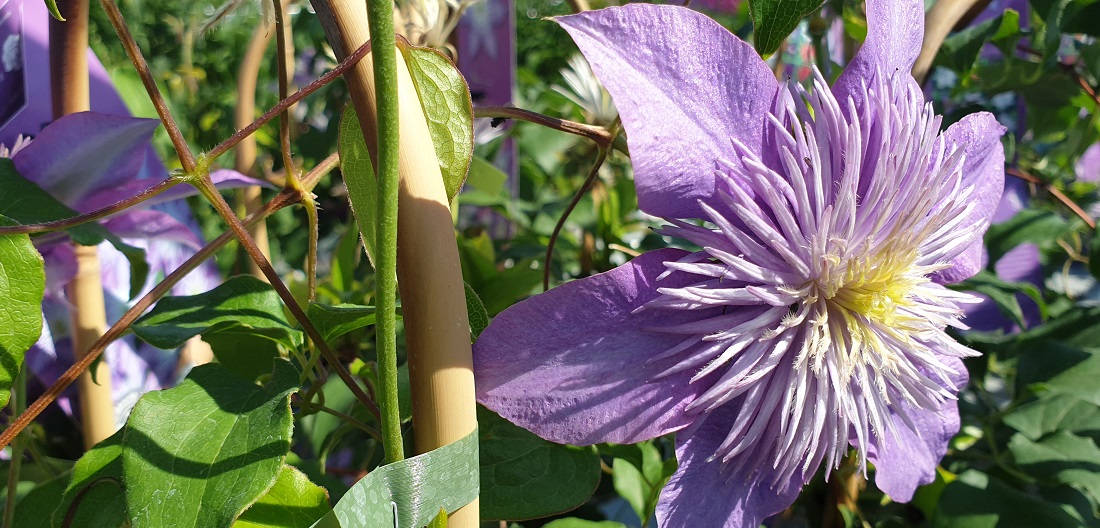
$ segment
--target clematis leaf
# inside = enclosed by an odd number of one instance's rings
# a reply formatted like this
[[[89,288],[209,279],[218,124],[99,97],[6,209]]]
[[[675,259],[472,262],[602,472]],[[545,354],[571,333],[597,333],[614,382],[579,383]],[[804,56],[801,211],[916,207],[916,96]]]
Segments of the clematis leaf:
[[[570,510],[584,503],[595,491],[600,479],[599,456],[594,446],[580,447],[556,444],[545,440],[511,423],[485,408],[478,405],[477,415],[481,436],[481,514],[483,519],[528,519],[542,517]]]
[[[47,481],[40,483],[28,492],[16,505],[12,521],[12,526],[17,526],[21,528],[53,528],[56,524],[51,525],[51,516],[57,507],[64,493],[69,480],[70,474],[66,472]],[[96,526],[109,526],[104,524],[97,524]]]
[[[127,518],[125,493],[123,487],[122,462],[122,451],[123,431],[121,430],[97,444],[77,461],[73,469],[72,477],[57,508],[53,514],[53,522],[55,526],[103,526],[116,527],[125,525]]]
[[[289,395],[298,385],[298,373],[287,361],[277,361],[271,380],[264,387],[242,379],[221,365],[213,364],[197,366],[180,385],[172,389],[147,393],[136,404],[124,430],[122,446],[122,465],[129,516],[134,527],[161,526],[228,527],[247,508],[263,496],[276,482],[291,443],[292,423]]]
[[[133,324],[132,329],[136,335],[153,346],[166,349],[179,347],[190,338],[201,334],[209,344],[221,364],[247,379],[252,379],[271,372],[273,360],[279,356],[279,347],[296,348],[303,342],[301,332],[292,327],[287,320],[278,296],[270,285],[250,276],[232,277],[211,291],[191,296],[167,297],[159,301],[154,309]]]
[[[0,159],[0,188],[4,189],[4,195],[15,199],[0,202],[0,215],[4,215],[20,224],[35,224],[75,217],[78,213],[50,195],[39,186],[23,177],[10,159]],[[148,276],[149,269],[144,250],[128,245],[97,222],[87,222],[65,230],[76,244],[92,246],[108,241],[125,255],[131,266],[131,278],[130,291],[131,297],[136,296],[143,287]]]
[[[822,6],[823,0],[796,0],[792,2],[781,0],[749,0],[750,10],[754,25],[754,47],[761,56],[768,57],[777,50],[783,41],[795,29],[802,18],[814,12]]]
[[[1096,433],[1100,430],[1100,406],[1092,402],[1074,395],[1062,394],[1043,394],[1038,400],[1018,406],[1004,417],[1004,423],[1020,432],[1030,439],[1036,440],[1044,435],[1061,430],[1092,437],[1096,440],[1100,440]]]
[[[484,305],[474,289],[467,283],[464,282],[465,295],[471,334],[471,340],[474,341],[487,326],[489,322],[488,314]]]
[[[328,492],[323,488],[310,481],[308,477],[292,466],[283,465],[275,483],[267,492],[239,517],[233,528],[307,528],[316,520],[324,515],[330,510]]]
[[[376,316],[376,308],[372,306],[365,306],[349,304],[341,304],[332,306],[311,302],[307,309],[307,315],[326,342],[330,341],[357,329],[375,324]]]
[[[10,397],[13,381],[22,367],[25,353],[40,338],[43,322],[41,305],[45,289],[45,271],[43,258],[34,247],[27,235],[0,235],[0,304],[3,308],[0,312],[0,407],[6,406]],[[9,219],[0,215],[0,225],[11,225],[15,223]]]
[[[989,255],[989,262],[995,262],[1011,249],[1022,243],[1028,242],[1042,244],[1060,237],[1071,229],[1071,223],[1057,214],[1050,211],[1034,209],[1025,209],[1006,222],[996,224],[990,227],[985,236],[985,242]]]
[[[427,119],[428,127],[440,166],[448,198],[453,200],[463,185],[470,167],[473,153],[473,112],[471,96],[465,80],[451,61],[436,49],[414,47],[399,39],[398,46],[407,64]]]
[[[1100,464],[1100,449],[1092,439],[1079,436],[1067,431],[1060,431],[1035,442],[1018,433],[1009,441],[1009,448],[1017,465],[1029,474],[1038,478],[1041,483],[1052,484],[1065,484],[1079,487],[1087,492],[1094,501],[1100,500],[1100,474],[1095,470]]]
[[[369,153],[353,106],[349,103],[344,109],[340,120],[338,138],[338,150],[340,158],[340,167],[348,193],[349,199],[368,257],[373,262],[374,248],[376,247],[377,233],[375,218],[378,205],[378,187]]]
[[[932,526],[936,528],[982,528],[1000,526],[1082,526],[1083,522],[1057,505],[1013,488],[999,479],[975,470],[968,470],[960,475],[958,479],[947,485],[942,495]]]
[[[936,64],[946,66],[958,72],[964,85],[968,83],[969,75],[975,67],[985,44],[992,43],[1005,50],[1010,57],[1013,53],[1015,46],[1021,35],[1019,13],[1010,9],[998,16],[967,28],[952,35],[945,40],[936,57]]]
[[[57,21],[65,22],[66,20],[61,14],[59,10],[57,5],[56,0],[45,0],[46,5],[49,12]]]
[[[1047,317],[1047,307],[1037,286],[1028,282],[1015,282],[1002,280],[995,274],[984,269],[976,275],[951,287],[963,291],[974,291],[988,296],[1011,321],[1022,328],[1028,327],[1024,312],[1017,297],[1018,293],[1026,295],[1039,307],[1042,317]]]

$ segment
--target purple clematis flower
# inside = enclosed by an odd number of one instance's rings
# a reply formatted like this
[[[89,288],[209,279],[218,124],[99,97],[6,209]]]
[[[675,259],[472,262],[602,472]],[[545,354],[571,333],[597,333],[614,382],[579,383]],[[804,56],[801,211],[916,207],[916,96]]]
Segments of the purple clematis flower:
[[[569,444],[632,443],[676,431],[679,466],[663,492],[656,512],[662,527],[752,526],[789,505],[822,465],[831,472],[854,445],[861,468],[873,462],[877,486],[896,500],[908,501],[917,486],[934,480],[935,469],[959,423],[955,396],[968,379],[961,358],[975,354],[946,335],[947,326],[961,328],[962,305],[976,299],[941,286],[974,275],[981,265],[981,238],[998,203],[1004,180],[1003,128],[988,112],[971,115],[944,130],[909,73],[921,46],[924,2],[867,0],[868,40],[831,89],[818,74],[811,92],[792,82],[782,86],[752,48],[703,15],[678,7],[636,4],[559,18],[614,98],[629,137],[640,209],[670,223],[661,232],[702,248],[694,253],[672,248],[649,252],[609,272],[574,281],[517,304],[497,316],[474,345],[478,400],[504,417],[548,439]]]

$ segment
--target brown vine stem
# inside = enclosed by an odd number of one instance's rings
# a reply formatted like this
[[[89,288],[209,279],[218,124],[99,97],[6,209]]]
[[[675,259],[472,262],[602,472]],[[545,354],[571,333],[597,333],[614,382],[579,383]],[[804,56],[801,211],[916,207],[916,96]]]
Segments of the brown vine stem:
[[[29,234],[43,233],[66,229],[115,214],[152,198],[180,183],[180,179],[168,178],[155,186],[135,196],[121,200],[113,204],[91,212],[59,220],[34,224],[6,226],[0,226],[0,235]]]
[[[559,218],[551,234],[546,250],[543,274],[543,281],[544,291],[549,289],[551,270],[551,263],[554,247],[567,219],[597,178],[599,170],[606,159],[610,149],[606,147],[600,147],[595,161],[583,184],[574,195],[570,202]]]
[[[1095,220],[1085,211],[1059,189],[1050,184],[1045,183],[1037,177],[1021,169],[1015,168],[1006,168],[1006,173],[1031,183],[1042,186],[1046,190],[1060,202],[1072,211],[1087,224],[1090,229],[1095,229],[1097,224]]]
[[[204,247],[167,276],[148,293],[141,298],[92,345],[87,354],[75,363],[41,396],[12,422],[0,435],[0,449],[5,447],[86,370],[103,352],[109,344],[123,335],[125,331],[147,309],[201,263],[212,256],[234,238],[234,233],[226,232]],[[246,225],[251,225],[264,219],[280,209],[298,202],[301,196],[291,191],[283,191],[258,211],[242,221]],[[338,156],[334,153],[319,164],[303,178],[303,184],[310,189],[326,174],[338,165]],[[378,416],[378,408],[371,399],[360,399],[374,416]]]
[[[374,412],[378,412],[374,403],[358,384],[355,379],[342,364],[334,351],[330,348],[269,262],[249,236],[246,228],[214,186],[208,175],[204,175],[195,185],[227,223],[250,257],[254,260],[297,321],[302,325],[303,329],[347,386],[360,401]],[[309,191],[304,194],[290,190],[298,202],[311,199]]]
[[[125,22],[119,9],[114,0],[99,0],[102,6],[106,12],[124,48],[149,95],[180,159],[181,165],[185,172],[190,173],[194,172],[197,166],[196,160],[181,132],[156,84],[148,64]]]
[[[209,151],[207,155],[211,159],[215,159],[232,148],[245,137],[251,135],[262,126],[275,118],[283,111],[337,78],[351,68],[370,52],[371,44],[368,40],[353,53],[340,62],[335,68],[273,107],[247,127],[240,130],[232,136]]]
[[[500,118],[521,120],[533,123],[553,129],[587,138],[593,141],[601,148],[605,148],[613,142],[614,136],[604,127],[590,125],[548,116],[527,110],[509,106],[481,106],[474,109],[475,118]]]

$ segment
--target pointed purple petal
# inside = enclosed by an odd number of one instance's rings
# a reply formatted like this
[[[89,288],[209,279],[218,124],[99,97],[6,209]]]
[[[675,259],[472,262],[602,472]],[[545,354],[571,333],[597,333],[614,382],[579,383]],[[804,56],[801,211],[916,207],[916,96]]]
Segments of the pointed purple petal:
[[[633,4],[556,19],[568,31],[614,99],[626,129],[634,170],[640,209],[652,215],[679,218],[705,218],[696,200],[709,200],[714,196],[716,159],[730,159],[733,152],[731,139],[738,139],[754,152],[761,152],[763,126],[778,88],[774,75],[751,47],[705,16],[682,7]]]
[[[998,208],[1005,182],[1004,151],[1000,138],[1006,130],[989,112],[980,112],[967,116],[950,126],[943,134],[949,145],[959,145],[965,150],[965,160],[962,168],[963,188],[976,188],[974,199],[977,205],[963,225],[967,227],[989,222]],[[952,267],[937,273],[932,278],[942,285],[957,282],[975,275],[982,267],[982,240],[980,237],[951,262]]]
[[[160,121],[86,112],[82,112],[62,117],[45,128],[30,145],[19,152],[12,160],[22,176],[36,183],[56,198],[70,206],[79,209],[80,202],[90,193],[100,189],[109,188],[135,177],[144,162],[144,148]]]
[[[912,84],[914,96],[921,97],[921,92],[909,73],[921,49],[924,30],[924,0],[867,0],[865,4],[868,28],[867,37],[854,58],[846,67],[834,86],[833,91],[839,101],[844,102],[850,96],[854,97],[858,107],[861,102],[860,86],[874,77],[877,72],[889,75],[899,74],[902,81]]]
[[[159,184],[162,180],[150,178],[126,182],[116,187],[101,190],[81,201],[79,209],[84,212],[96,210],[137,195]],[[216,187],[220,189],[238,188],[253,185],[258,185],[273,188],[273,185],[268,182],[246,176],[234,170],[222,169],[210,173],[211,178]],[[147,207],[198,194],[197,189],[190,184],[179,184],[142,203],[142,207]]]
[[[737,418],[735,406],[728,405],[711,412],[697,429],[677,434],[677,456],[680,466],[661,494],[656,512],[659,526],[726,527],[758,527],[764,519],[785,509],[797,498],[802,486],[797,476],[777,490],[763,481],[772,479],[768,473],[757,473],[751,477],[726,474],[720,461],[707,461],[717,450]]]
[[[202,243],[193,231],[186,225],[164,212],[152,210],[131,210],[113,217],[104,223],[105,227],[113,233],[125,239],[142,239],[171,241],[182,244],[197,251],[202,247]]]
[[[895,501],[908,502],[918,486],[930,483],[935,479],[936,467],[946,452],[949,440],[959,431],[960,424],[957,401],[948,399],[939,409],[932,411],[906,406],[906,412],[919,431],[919,437],[897,416],[892,416],[898,435],[897,440],[887,433],[885,440],[878,440],[869,448],[868,459],[876,466],[875,484]],[[956,392],[967,384],[968,372],[960,359],[941,355],[939,359],[954,370],[952,378]]]
[[[1075,167],[1077,178],[1079,181],[1090,182],[1096,182],[1100,181],[1100,143],[1092,145],[1083,153]]]
[[[686,284],[690,277],[678,272],[656,283],[656,277],[665,271],[664,262],[684,257],[683,250],[665,249],[645,254],[609,272],[570,282],[517,304],[498,315],[474,344],[474,362],[478,400],[505,418],[551,441],[580,445],[602,442],[633,443],[679,429],[689,423],[682,410],[703,388],[689,382],[691,371],[656,379],[668,367],[668,363],[646,361],[684,341],[684,336],[650,332],[647,328],[715,316],[715,311],[686,312],[670,316],[667,311],[656,310],[633,313],[634,309],[657,296],[657,285],[675,287]]]

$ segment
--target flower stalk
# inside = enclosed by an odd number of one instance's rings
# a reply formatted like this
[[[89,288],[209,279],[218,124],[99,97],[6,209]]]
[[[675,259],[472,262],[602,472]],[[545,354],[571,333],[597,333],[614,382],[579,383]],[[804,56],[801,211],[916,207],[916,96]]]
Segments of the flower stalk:
[[[431,141],[423,111],[405,62],[394,60],[393,80],[397,83],[401,133],[396,139],[399,145],[398,223],[396,237],[400,242],[397,254],[397,271],[401,293],[410,369],[416,450],[422,453],[460,439],[476,428],[472,364],[465,296],[450,210],[434,149],[425,148]],[[340,58],[369,39],[363,3],[350,0],[314,0],[314,5],[330,43]],[[375,87],[375,70],[362,63],[345,75],[372,159],[379,162],[379,177],[383,178],[387,159],[380,150],[378,140],[385,133],[372,126],[382,112],[383,96]],[[478,526],[478,507],[476,501],[451,514],[449,526],[462,528]],[[377,35],[393,35],[393,29],[383,32],[372,22],[371,30]],[[393,42],[388,39],[383,47],[397,59]],[[379,244],[386,238],[387,226],[383,226]],[[392,18],[387,6],[386,16],[374,19]]]

